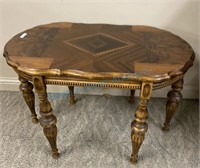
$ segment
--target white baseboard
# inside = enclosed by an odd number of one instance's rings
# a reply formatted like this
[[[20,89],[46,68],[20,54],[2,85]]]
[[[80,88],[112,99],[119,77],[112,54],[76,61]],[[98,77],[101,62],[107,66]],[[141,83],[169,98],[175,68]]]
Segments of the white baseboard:
[[[90,87],[75,87],[75,94],[81,94],[100,95],[107,94],[117,96],[128,96],[130,93],[131,92],[127,89],[114,89],[108,88]],[[11,77],[0,77],[0,91],[19,91],[19,85],[20,83],[17,78]],[[188,99],[199,99],[199,86],[193,85],[184,85],[184,89],[182,90],[183,98]],[[48,92],[61,93],[66,92],[64,93],[68,93],[68,87],[66,86],[58,86],[48,85]],[[167,93],[170,89],[170,87],[167,87],[162,89],[153,91],[152,97],[157,97],[166,98]],[[136,96],[138,96],[139,92],[137,90],[136,92]]]

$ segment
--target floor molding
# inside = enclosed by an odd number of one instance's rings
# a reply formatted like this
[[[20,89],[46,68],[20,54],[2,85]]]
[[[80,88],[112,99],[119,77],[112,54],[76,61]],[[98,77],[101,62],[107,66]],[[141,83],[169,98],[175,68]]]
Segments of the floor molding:
[[[115,89],[111,88],[87,87],[75,87],[75,94],[83,94],[100,95],[104,94],[108,95],[119,96],[128,96],[130,93],[131,92],[127,89]],[[13,77],[0,77],[0,91],[19,91],[19,85],[20,83],[17,78]],[[199,87],[194,85],[184,85],[184,88],[182,92],[183,96],[183,98],[190,99],[199,99]],[[68,93],[68,87],[66,86],[58,86],[48,85],[48,92],[59,93],[64,93],[62,92]],[[153,93],[152,97],[162,97],[162,98],[166,97],[167,93],[170,89],[170,87],[167,87],[162,89],[153,91]],[[139,91],[136,91],[136,96],[140,95],[139,94]]]

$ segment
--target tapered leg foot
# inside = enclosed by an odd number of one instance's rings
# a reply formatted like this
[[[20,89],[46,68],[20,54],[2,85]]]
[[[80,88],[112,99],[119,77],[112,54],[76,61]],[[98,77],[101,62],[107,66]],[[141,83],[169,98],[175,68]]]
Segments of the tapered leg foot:
[[[136,164],[138,159],[138,153],[141,146],[145,138],[145,133],[146,133],[148,129],[148,124],[147,126],[146,120],[148,116],[147,106],[152,90],[152,84],[148,84],[144,83],[143,85],[142,83],[142,88],[140,94],[140,98],[138,107],[135,114],[135,118],[131,125],[132,131],[131,135],[132,147],[132,152],[130,161],[134,164]]]
[[[56,146],[57,129],[56,125],[52,125],[50,128],[46,128],[44,125],[43,128],[44,133],[50,144],[52,149],[52,157],[55,159],[57,159],[59,156],[58,150]],[[42,121],[41,122],[42,124]]]
[[[36,118],[32,118],[32,123],[34,124],[36,124],[40,121]]]
[[[78,101],[75,99],[74,92],[74,86],[68,86],[70,95],[70,104],[74,104]]]
[[[183,79],[180,79],[180,80],[176,82],[173,84],[172,85],[172,90],[168,93],[167,97],[168,95],[168,100],[166,104],[166,117],[164,125],[162,129],[164,132],[168,132],[170,127],[170,123],[172,118],[173,117],[176,110],[178,106],[178,104],[182,98],[182,95],[180,91],[182,90],[183,86]]]
[[[131,90],[130,92],[130,96],[129,103],[132,104],[134,103],[134,98],[135,90]]]
[[[56,125],[57,119],[53,113],[53,111],[51,107],[51,105],[47,98],[46,85],[42,77],[34,77],[33,80],[36,92],[38,93],[38,95],[40,102],[40,110],[41,118],[39,119],[40,123],[43,128],[43,131],[46,137],[50,144],[52,151],[52,157],[56,159],[57,157],[58,159],[59,155],[56,142],[57,136],[57,129]]]
[[[136,164],[138,160],[138,153],[141,146],[145,138],[145,133],[147,130],[148,126],[147,125],[143,128],[145,128],[145,131],[141,132],[136,132],[133,130],[132,133],[131,137],[132,139],[132,147],[133,151],[132,152],[130,161],[134,164]],[[134,127],[134,122],[132,128],[134,129],[135,128],[137,127],[135,125]]]
[[[131,159],[130,160],[132,164],[137,164],[138,160],[138,155],[135,156],[131,155]]]
[[[23,96],[23,97],[31,112],[32,123],[36,124],[37,123],[38,123],[37,115],[35,109],[35,99],[34,92],[31,90],[33,90],[33,86],[32,83],[28,82],[29,81],[21,77],[19,77],[20,83],[21,81],[20,87],[19,87],[22,92]]]

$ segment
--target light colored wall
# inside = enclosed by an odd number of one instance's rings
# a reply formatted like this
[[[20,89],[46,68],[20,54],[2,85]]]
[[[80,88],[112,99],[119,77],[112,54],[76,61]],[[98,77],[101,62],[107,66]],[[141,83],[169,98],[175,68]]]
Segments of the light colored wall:
[[[1,52],[0,63],[1,67],[0,72],[0,90],[18,90],[17,76],[11,68],[7,66],[2,55],[3,51],[3,47],[10,38],[19,32],[37,25],[51,22],[64,21],[92,23],[130,24],[133,25],[149,25],[168,30],[180,36],[188,42],[189,42],[196,52],[196,58],[193,67],[188,72],[185,77],[185,86],[183,92],[183,96],[186,98],[198,98],[199,94],[199,65],[200,49],[199,45],[200,38],[198,9],[199,7],[199,0],[122,0],[70,0],[0,0],[0,37],[1,41],[0,46],[0,54]],[[108,93],[116,95],[124,95],[128,94],[128,90],[98,89],[78,88],[77,92],[82,93],[97,94]],[[157,91],[152,95],[162,97],[166,96],[166,92],[170,89],[169,87],[162,90]],[[49,87],[49,90],[54,92],[67,91],[67,87]]]

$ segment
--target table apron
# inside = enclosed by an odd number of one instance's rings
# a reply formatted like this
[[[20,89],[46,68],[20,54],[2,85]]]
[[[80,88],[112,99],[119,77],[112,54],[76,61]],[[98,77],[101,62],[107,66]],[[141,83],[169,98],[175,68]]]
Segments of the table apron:
[[[134,82],[128,81],[124,82],[100,81],[92,81],[70,79],[58,78],[54,78],[44,77],[45,81],[46,84],[55,85],[59,85],[78,86],[84,86],[95,87],[114,88],[120,88],[129,89],[140,90],[141,88],[142,82]],[[153,90],[160,89],[168,86],[182,78],[183,78],[184,74],[183,74],[162,82],[157,83],[153,83]],[[17,71],[18,74],[26,79],[30,81],[32,81],[32,77],[22,72]]]

